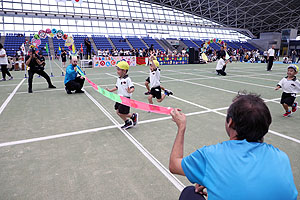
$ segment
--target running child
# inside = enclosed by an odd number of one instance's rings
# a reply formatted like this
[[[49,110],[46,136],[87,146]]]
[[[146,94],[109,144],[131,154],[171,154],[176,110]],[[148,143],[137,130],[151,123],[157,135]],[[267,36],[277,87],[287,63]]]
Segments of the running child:
[[[145,80],[145,85],[147,90],[148,91],[143,94],[147,95],[150,95],[150,90],[151,92],[150,85],[150,77],[147,77],[146,82]],[[170,94],[168,95],[173,95],[173,92],[170,90],[165,89],[164,87],[160,85],[161,89],[167,92],[168,93]]]
[[[298,103],[295,101],[296,97],[296,94],[300,92],[300,81],[298,80],[297,79],[295,75],[297,74],[299,70],[298,66],[294,65],[289,65],[287,69],[287,76],[280,81],[275,89],[276,90],[282,88],[283,92],[281,98],[281,103],[286,112],[287,113],[283,114],[284,117],[288,117],[293,113],[291,112],[296,112]],[[292,110],[289,110],[289,107],[292,107]]]
[[[119,78],[117,78],[117,82],[115,87],[111,89],[106,88],[107,91],[112,92],[113,92],[117,90],[118,95],[123,96],[127,98],[131,98],[132,94],[133,93],[135,89],[133,84],[127,73],[129,69],[129,65],[126,61],[122,61],[117,64],[117,73],[119,76]],[[121,128],[126,129],[130,128],[134,126],[138,123],[138,113],[130,113],[130,107],[116,102],[115,105],[115,109],[117,113],[120,117],[125,123]]]
[[[155,60],[153,55],[149,58],[150,60],[150,73],[149,77],[150,81],[150,85],[151,89],[150,90],[150,94],[148,97],[149,104],[153,104],[152,98],[156,98],[157,100],[157,102],[162,102],[166,96],[168,96],[174,94],[170,91],[165,89],[164,92],[164,94],[161,94],[160,77],[160,69],[158,68],[159,64],[157,60]]]
[[[150,86],[150,77],[147,77],[146,82],[145,80],[145,85],[147,90],[148,91],[143,94],[147,95],[150,95],[150,91],[151,91],[149,84]],[[165,89],[164,87],[160,85],[161,89],[162,90],[163,90],[169,95],[173,95],[173,92],[170,90]],[[153,60],[157,60],[157,59],[154,55]],[[158,66],[157,67],[158,69]]]

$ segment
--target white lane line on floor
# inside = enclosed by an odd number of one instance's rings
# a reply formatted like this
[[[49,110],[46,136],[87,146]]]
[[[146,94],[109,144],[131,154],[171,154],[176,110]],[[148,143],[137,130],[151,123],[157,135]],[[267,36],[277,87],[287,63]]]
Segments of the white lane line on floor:
[[[185,185],[180,181],[163,165],[140,143],[126,130],[120,128],[120,125],[103,106],[98,103],[86,90],[85,93],[92,102],[118,127],[121,132],[128,138],[131,143],[135,145],[138,150],[158,169],[179,191],[182,191],[184,189]]]
[[[269,88],[274,90],[275,89],[275,85],[274,87],[268,86],[257,84],[240,81],[237,81],[229,79],[225,79],[225,78],[221,80],[236,82],[241,83],[248,85],[251,85],[263,87]],[[280,102],[276,101],[277,100],[282,98],[274,99],[274,100],[266,99],[263,98],[264,101],[267,102],[272,102],[280,104]],[[189,73],[178,72],[180,73],[192,75],[197,76],[203,77],[207,77],[209,76],[201,75],[197,75]],[[182,79],[181,81],[187,81],[183,79]],[[214,78],[220,78],[218,77],[211,77]],[[300,104],[299,106],[296,107],[300,108]],[[169,77],[164,76],[164,77],[169,78]],[[170,70],[168,71],[172,71],[174,70]],[[189,82],[192,83],[194,82]],[[298,96],[300,95],[295,95]],[[180,82],[180,79],[179,80]]]
[[[59,134],[48,136],[41,137],[28,139],[21,140],[8,142],[2,143],[0,143],[0,147],[12,146],[14,145],[30,143],[35,142],[41,141],[55,139],[70,136],[78,135],[83,134],[96,132],[113,128],[117,127],[115,126],[105,126],[107,127],[103,127],[97,128],[84,130],[72,132],[67,133]]]
[[[0,115],[1,115],[3,111],[13,97],[16,93],[17,91],[26,79],[22,79],[20,82],[13,91],[4,102],[0,108]]]
[[[300,144],[300,140],[294,138],[271,130],[269,130],[269,133],[279,136],[283,138],[288,139],[295,142]],[[181,81],[188,83],[198,85],[205,87],[207,87],[219,90],[224,91],[231,93],[237,94],[237,92],[235,92],[214,87],[205,85],[203,84],[197,84],[192,82],[186,81]],[[192,102],[190,102],[186,100],[176,97],[176,99],[180,100],[195,106],[196,105],[198,105],[198,107],[201,107],[205,109],[210,110],[210,109],[205,107]],[[269,102],[273,102],[280,103],[276,101],[271,99],[263,99],[264,101]],[[218,112],[219,111],[211,111],[213,112],[223,116],[226,116],[226,114]],[[162,76],[161,77],[169,78],[170,80],[170,77]],[[143,85],[137,84],[138,85],[144,87]],[[171,79],[173,79],[172,77]]]
[[[219,80],[232,82],[244,84],[256,86],[267,88],[273,89],[276,87],[274,86],[269,86],[253,83],[252,83],[241,81],[234,80],[227,78],[220,79],[219,77],[221,76],[216,77],[212,77],[204,75],[198,74],[189,73],[185,72],[179,72],[177,73],[183,74],[196,76],[208,78],[215,79],[219,79]],[[176,72],[173,70],[168,70],[171,71]]]
[[[65,133],[48,136],[33,138],[15,141],[0,143],[0,147],[12,146],[14,145],[30,143],[48,140],[54,139],[71,136],[85,134],[97,132],[110,129],[117,128],[116,124],[111,126],[102,127],[96,128],[83,130]],[[139,124],[144,124],[161,121],[171,119],[170,115],[166,117],[164,117],[140,121]],[[229,107],[225,107],[221,108],[214,109],[211,111],[207,111],[209,110],[194,112],[185,114],[187,115],[185,116],[192,116],[207,113],[214,111],[213,110],[217,111],[224,110],[225,110]]]

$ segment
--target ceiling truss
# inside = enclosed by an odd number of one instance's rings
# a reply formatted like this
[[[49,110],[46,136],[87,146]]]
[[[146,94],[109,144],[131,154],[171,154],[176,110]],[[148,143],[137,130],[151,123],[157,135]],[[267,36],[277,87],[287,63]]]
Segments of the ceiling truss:
[[[142,0],[150,3],[162,5],[189,13],[203,18],[219,24],[228,28],[247,29],[258,37],[260,32],[279,32],[283,29],[290,28],[300,29],[300,0]]]

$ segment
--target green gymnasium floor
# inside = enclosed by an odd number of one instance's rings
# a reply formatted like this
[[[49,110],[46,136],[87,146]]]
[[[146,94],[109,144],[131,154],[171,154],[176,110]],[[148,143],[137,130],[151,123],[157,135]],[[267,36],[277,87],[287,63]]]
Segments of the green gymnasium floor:
[[[48,89],[46,81],[42,78],[34,77],[33,94],[27,94],[27,79],[24,80],[24,72],[12,72],[15,80],[0,82],[0,124],[1,128],[0,141],[0,189],[1,199],[39,199],[77,199],[126,199],[130,200],[155,199],[178,199],[181,189],[185,186],[190,184],[185,177],[173,176],[168,172],[169,155],[176,135],[176,125],[168,116],[131,109],[139,114],[139,125],[124,132],[117,128],[122,122],[114,110],[114,103],[98,93],[86,82],[84,88],[85,94],[66,95],[59,61],[51,61],[54,75],[52,80],[57,89]],[[237,93],[244,90],[261,94],[271,111],[273,120],[270,131],[265,138],[265,142],[270,143],[286,152],[290,158],[296,187],[300,191],[300,110],[288,118],[281,117],[284,111],[280,103],[281,91],[274,90],[278,81],[286,75],[286,65],[275,64],[272,72],[266,72],[266,64],[232,63],[227,66],[228,77],[221,77],[214,74],[215,63],[204,65],[191,65],[161,66],[162,74],[161,80],[164,87],[173,91],[175,95],[166,98],[160,105],[168,107],[179,107],[187,114],[188,126],[185,141],[185,156],[205,145],[215,144],[228,139],[224,127],[226,110]],[[116,68],[85,68],[86,73],[90,80],[103,87],[113,87],[117,79],[111,76],[116,74]],[[131,67],[129,73],[136,89],[133,95],[133,99],[146,102],[144,82],[148,75],[148,67],[143,66]],[[46,71],[50,74],[49,63]]]

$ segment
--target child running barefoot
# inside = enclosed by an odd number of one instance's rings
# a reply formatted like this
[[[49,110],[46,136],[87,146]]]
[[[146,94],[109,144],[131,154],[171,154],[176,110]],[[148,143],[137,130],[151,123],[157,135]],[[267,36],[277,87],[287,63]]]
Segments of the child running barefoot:
[[[287,69],[287,76],[280,81],[275,89],[276,90],[282,88],[283,92],[281,98],[281,103],[286,112],[287,113],[283,114],[284,117],[288,117],[293,113],[291,112],[296,112],[298,103],[295,101],[296,97],[296,94],[300,92],[300,81],[296,79],[296,76],[295,76],[298,72],[299,69],[298,66],[294,65],[289,65]],[[289,107],[292,107],[292,110],[289,110]]]
[[[119,77],[117,80],[116,86],[112,89],[110,89],[106,88],[107,91],[112,92],[116,91],[117,90],[118,95],[123,96],[127,98],[131,98],[132,94],[133,93],[135,89],[133,84],[127,73],[129,69],[129,65],[126,61],[122,61],[117,64],[117,75],[118,73]],[[138,113],[130,113],[130,107],[116,102],[115,105],[115,109],[117,113],[120,117],[125,123],[121,128],[126,129],[130,128],[134,126],[138,123]]]
[[[149,96],[148,97],[149,104],[153,104],[152,98],[157,98],[157,102],[162,102],[167,94],[167,96],[174,94],[170,91],[165,89],[164,92],[164,94],[161,94],[160,77],[160,69],[158,68],[159,64],[157,60],[155,60],[153,55],[149,58],[150,60],[150,73],[149,77],[150,81],[150,87],[151,87]]]

